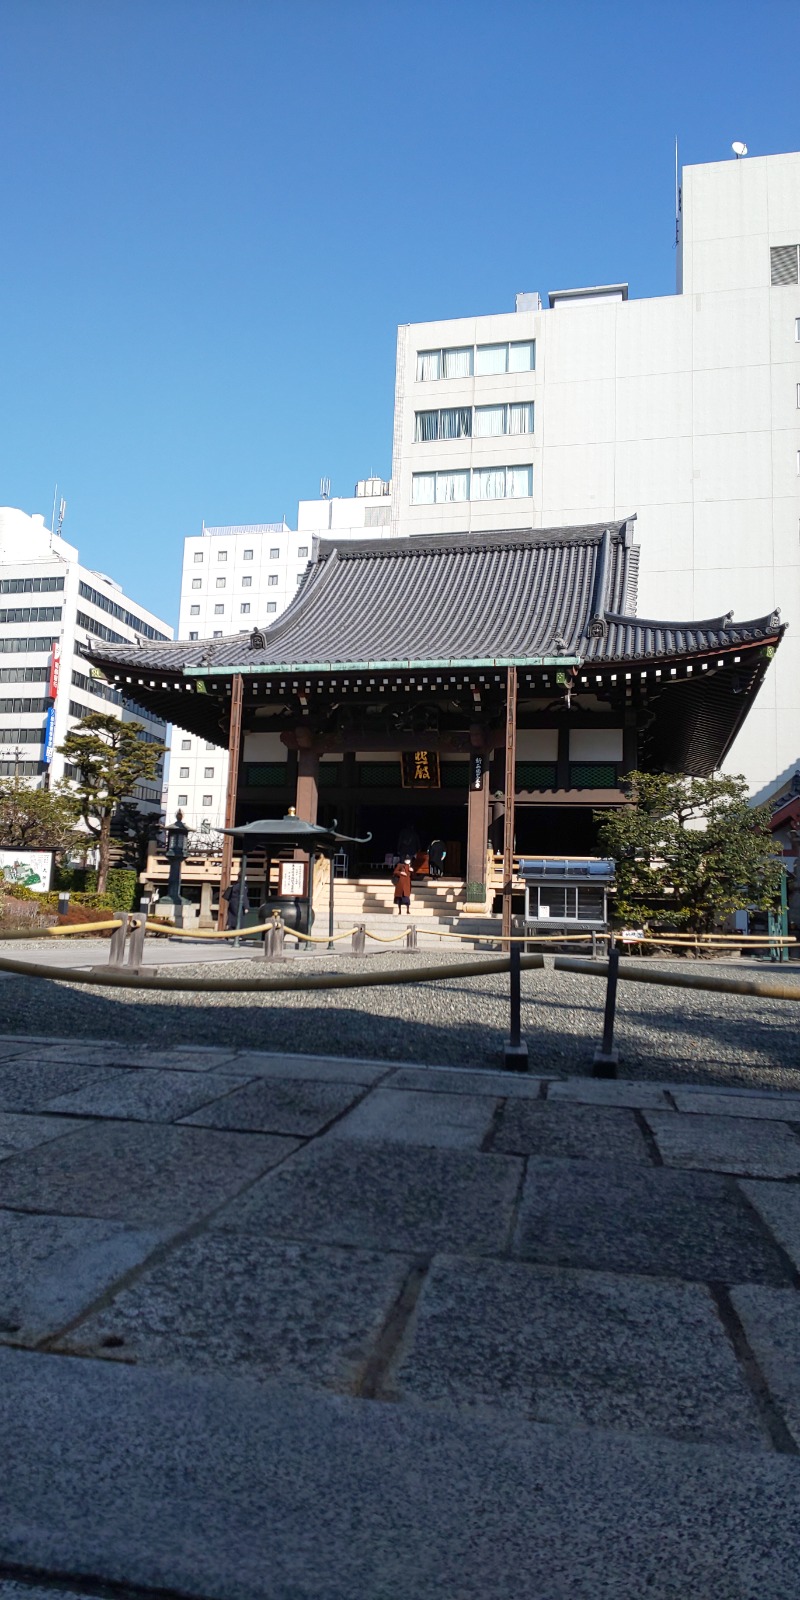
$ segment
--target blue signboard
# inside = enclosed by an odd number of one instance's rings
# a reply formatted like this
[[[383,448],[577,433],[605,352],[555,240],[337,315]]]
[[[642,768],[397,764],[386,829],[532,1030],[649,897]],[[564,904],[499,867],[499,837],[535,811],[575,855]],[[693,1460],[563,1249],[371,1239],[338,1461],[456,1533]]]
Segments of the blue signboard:
[[[51,706],[47,712],[44,733],[44,760],[47,765],[51,763],[54,750],[55,734],[55,720],[56,710],[55,706]]]

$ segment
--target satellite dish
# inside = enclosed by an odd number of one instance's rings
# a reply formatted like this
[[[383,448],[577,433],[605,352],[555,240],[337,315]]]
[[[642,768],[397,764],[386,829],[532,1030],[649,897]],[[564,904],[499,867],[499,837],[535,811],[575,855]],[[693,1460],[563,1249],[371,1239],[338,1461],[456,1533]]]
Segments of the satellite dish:
[[[737,159],[746,156],[748,152],[748,148],[746,144],[740,141],[737,141],[732,144],[731,148]]]

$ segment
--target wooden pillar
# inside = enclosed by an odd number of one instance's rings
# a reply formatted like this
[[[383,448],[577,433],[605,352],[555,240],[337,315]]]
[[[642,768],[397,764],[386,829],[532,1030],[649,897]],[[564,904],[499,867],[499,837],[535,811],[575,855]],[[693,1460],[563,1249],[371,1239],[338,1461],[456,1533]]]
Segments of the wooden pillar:
[[[517,668],[510,665],[507,671],[506,736],[505,745],[505,800],[502,932],[507,938],[511,934],[512,920],[512,897],[513,855],[515,824],[515,807],[517,695]]]
[[[235,674],[232,681],[228,758],[228,768],[225,811],[225,828],[235,826],[242,720],[243,690],[243,678],[241,674]],[[217,924],[219,930],[224,930],[227,919],[228,902],[223,898],[225,890],[230,886],[233,860],[233,838],[224,835],[219,893],[218,919]]]
[[[638,765],[638,730],[635,710],[626,709],[623,733],[623,758],[620,776],[636,770]]]
[[[560,791],[566,791],[571,787],[570,780],[570,724],[566,719],[560,722],[558,729],[557,766],[556,788]]]
[[[296,796],[296,811],[299,818],[310,823],[317,823],[319,780],[319,754],[311,748],[300,745],[298,752],[298,768]]]
[[[468,795],[467,846],[466,877],[467,883],[486,884],[486,852],[488,828],[489,802],[488,760],[481,754],[481,769],[480,784],[477,788],[471,780]],[[471,757],[470,769],[473,763]]]

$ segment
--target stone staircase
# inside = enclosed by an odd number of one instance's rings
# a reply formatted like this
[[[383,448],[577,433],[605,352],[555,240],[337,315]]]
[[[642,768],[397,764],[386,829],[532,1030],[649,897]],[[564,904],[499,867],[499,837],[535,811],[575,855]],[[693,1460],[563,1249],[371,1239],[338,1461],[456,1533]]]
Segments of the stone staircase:
[[[394,907],[394,886],[388,877],[335,880],[334,911],[337,924],[342,926],[392,915]],[[443,878],[439,880],[427,880],[412,884],[411,917],[416,922],[431,920],[448,924],[456,919],[464,902],[465,882],[461,880]],[[324,890],[315,901],[317,916],[323,915]]]

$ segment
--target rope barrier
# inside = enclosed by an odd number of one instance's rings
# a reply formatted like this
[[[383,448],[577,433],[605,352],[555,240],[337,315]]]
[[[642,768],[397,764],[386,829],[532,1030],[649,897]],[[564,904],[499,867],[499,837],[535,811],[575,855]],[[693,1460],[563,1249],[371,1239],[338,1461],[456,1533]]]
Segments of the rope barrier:
[[[453,963],[441,968],[412,968],[350,973],[327,973],[280,978],[239,978],[215,979],[211,977],[165,976],[128,972],[119,968],[54,968],[41,964],[0,957],[0,970],[60,982],[105,987],[177,992],[270,992],[274,993],[316,991],[428,982],[459,977],[492,975],[509,971],[511,957],[502,955],[468,962]],[[526,969],[544,968],[544,958],[539,952],[520,957],[521,966]]]
[[[649,968],[634,967],[627,964],[618,966],[618,980],[703,991],[757,996],[768,998],[800,1001],[800,981],[795,984],[766,984],[762,980],[718,977],[684,973],[657,971]],[[578,957],[556,956],[553,963],[555,970],[599,978],[608,978],[609,963],[583,960]]]

